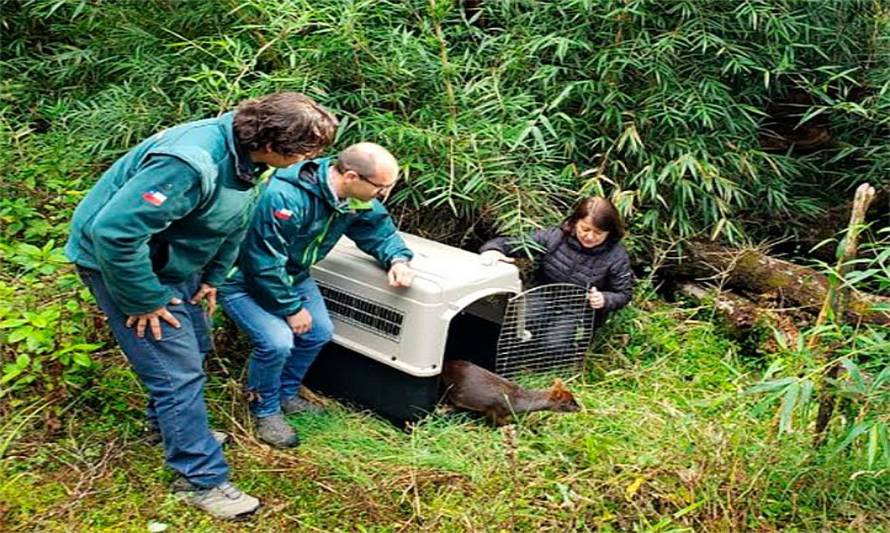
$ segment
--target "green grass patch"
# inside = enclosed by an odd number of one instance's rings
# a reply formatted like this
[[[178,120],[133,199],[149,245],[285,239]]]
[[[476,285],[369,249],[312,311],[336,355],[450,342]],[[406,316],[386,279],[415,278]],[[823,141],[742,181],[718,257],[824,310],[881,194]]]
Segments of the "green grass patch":
[[[235,440],[226,452],[236,484],[262,499],[265,507],[246,524],[222,524],[175,501],[165,489],[174,476],[162,466],[162,451],[139,440],[142,393],[126,368],[117,363],[106,368],[90,399],[70,410],[60,433],[48,439],[31,429],[22,430],[0,465],[0,496],[4,529],[144,530],[151,521],[169,525],[172,530],[293,530],[350,531],[441,530],[734,530],[758,528],[880,528],[890,517],[881,502],[890,497],[886,472],[866,470],[855,457],[814,455],[805,432],[777,439],[771,415],[752,416],[753,398],[740,393],[757,377],[738,360],[735,346],[708,323],[685,319],[682,311],[658,307],[645,313],[630,311],[620,317],[590,359],[589,369],[568,382],[584,409],[574,414],[535,413],[522,417],[514,427],[495,429],[464,414],[435,413],[406,433],[380,419],[330,402],[327,414],[291,417],[304,442],[297,450],[277,451],[255,442],[239,396],[236,368],[226,380],[215,375],[207,390],[214,420],[232,433]],[[547,385],[547,378],[528,378],[531,385]]]

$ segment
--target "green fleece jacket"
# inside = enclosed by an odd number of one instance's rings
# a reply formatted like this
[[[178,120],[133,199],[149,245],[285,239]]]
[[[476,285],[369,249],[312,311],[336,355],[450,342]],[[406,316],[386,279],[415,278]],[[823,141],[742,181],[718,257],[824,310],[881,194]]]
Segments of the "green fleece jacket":
[[[203,282],[216,286],[222,283],[235,260],[257,196],[254,186],[264,166],[255,165],[235,141],[232,127],[234,112],[216,118],[187,123],[160,132],[145,140],[113,164],[103,175],[75,210],[65,251],[67,258],[80,266],[100,271],[114,301],[122,312],[131,315],[147,313],[167,304],[174,295],[163,283],[177,283],[200,273]]]
[[[310,266],[324,258],[344,234],[353,240],[360,249],[372,256],[387,270],[396,260],[409,261],[414,255],[406,246],[385,207],[377,200],[365,203],[337,201],[328,182],[330,158],[322,158],[276,171],[261,196],[241,248],[235,269],[221,289],[223,295],[246,291],[268,312],[284,317],[294,314],[302,308],[302,303],[292,287],[309,277]]]

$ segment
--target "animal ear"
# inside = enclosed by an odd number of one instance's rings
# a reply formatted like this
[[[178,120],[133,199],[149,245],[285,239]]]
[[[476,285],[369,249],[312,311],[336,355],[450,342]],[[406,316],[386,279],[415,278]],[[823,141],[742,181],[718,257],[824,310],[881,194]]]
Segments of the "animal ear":
[[[549,397],[554,400],[558,400],[565,401],[572,399],[573,397],[571,393],[565,386],[562,380],[556,378],[552,385],[549,393]]]

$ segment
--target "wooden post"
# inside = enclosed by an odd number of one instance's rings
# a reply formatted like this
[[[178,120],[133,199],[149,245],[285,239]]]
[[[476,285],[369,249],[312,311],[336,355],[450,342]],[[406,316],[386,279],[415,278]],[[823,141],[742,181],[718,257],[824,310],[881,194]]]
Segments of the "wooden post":
[[[849,303],[850,288],[844,285],[844,279],[849,271],[851,262],[858,254],[858,240],[868,208],[875,196],[875,189],[866,183],[859,186],[856,191],[846,236],[840,248],[836,270],[829,278],[829,286],[816,323],[817,328],[825,324],[830,320],[839,325],[844,323]],[[814,437],[814,446],[819,447],[824,443],[828,426],[834,411],[836,396],[830,388],[829,381],[836,379],[840,368],[837,363],[831,363],[833,356],[832,350],[826,349],[824,358],[828,366],[822,381],[822,385],[819,397],[819,406]],[[808,341],[808,346],[812,351],[819,347],[820,338],[818,334],[814,334]]]

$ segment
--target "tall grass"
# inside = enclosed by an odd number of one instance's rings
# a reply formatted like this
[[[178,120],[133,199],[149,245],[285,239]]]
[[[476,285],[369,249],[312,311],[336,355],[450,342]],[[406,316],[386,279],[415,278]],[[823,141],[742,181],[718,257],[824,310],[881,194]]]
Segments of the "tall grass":
[[[232,402],[241,362],[227,362],[231,378],[214,373],[208,390],[213,423],[234,433],[234,442],[227,451],[238,485],[264,499],[264,510],[251,522],[231,529],[348,531],[659,530],[835,529],[852,525],[871,531],[890,519],[882,503],[890,494],[885,472],[868,468],[860,456],[812,453],[807,432],[792,433],[778,440],[772,427],[772,415],[752,409],[759,399],[743,393],[760,373],[714,326],[693,319],[694,314],[658,306],[645,313],[629,311],[616,318],[585,371],[568,382],[584,409],[576,414],[537,413],[522,417],[516,426],[498,430],[466,415],[436,413],[406,433],[379,419],[328,402],[327,414],[292,417],[304,443],[296,450],[278,451],[259,444],[242,424],[242,404]],[[173,474],[163,469],[161,451],[141,442],[141,392],[129,373],[117,365],[104,371],[103,387],[93,389],[83,400],[78,418],[65,419],[60,437],[36,446],[26,433],[18,440],[10,459],[0,462],[0,501],[8,502],[2,526],[27,529],[92,529],[143,530],[151,521],[196,531],[216,531],[221,525],[167,497],[166,486]]]

